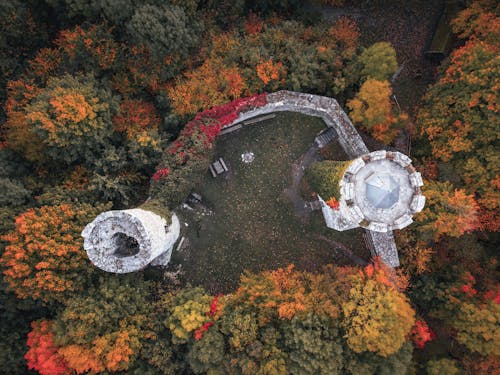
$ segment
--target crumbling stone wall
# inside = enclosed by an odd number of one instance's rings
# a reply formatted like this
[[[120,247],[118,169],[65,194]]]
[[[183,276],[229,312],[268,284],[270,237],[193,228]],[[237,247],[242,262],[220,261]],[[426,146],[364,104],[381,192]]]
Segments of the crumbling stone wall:
[[[361,137],[346,114],[335,99],[327,97],[283,90],[273,93],[267,95],[267,104],[261,107],[240,113],[238,118],[224,128],[228,128],[251,118],[275,112],[281,112],[286,111],[297,112],[312,116],[319,117],[324,121],[327,126],[334,128],[339,137],[338,140],[346,153],[352,160],[370,152]],[[392,267],[396,267],[400,264],[396,246],[392,231],[381,233],[366,229],[366,232],[372,245],[370,249],[373,256],[380,256],[385,263]],[[351,224],[327,214],[330,221],[343,228],[348,229]]]
[[[361,137],[349,119],[336,100],[332,98],[284,90],[268,94],[266,98],[267,104],[261,107],[241,113],[237,119],[232,123],[226,126],[226,128],[254,117],[276,112],[297,112],[316,117],[320,117],[324,121],[327,126],[334,128],[339,136],[339,142],[349,157],[354,158],[360,156],[369,152]]]
[[[121,211],[111,211],[103,213],[85,228],[81,235],[85,238],[84,245],[91,261],[97,266],[109,272],[123,273],[136,271],[150,264],[157,265],[166,265],[170,259],[172,248],[179,234],[179,223],[177,217],[173,214],[171,224],[165,226],[166,221],[158,215],[150,211],[141,209],[132,209]],[[334,128],[338,135],[338,140],[346,153],[352,160],[369,152],[361,137],[349,119],[336,100],[332,98],[289,91],[279,91],[267,95],[266,99],[267,103],[263,106],[240,113],[237,119],[224,128],[228,128],[251,118],[275,112],[291,111],[321,118],[327,126]],[[384,262],[391,266],[399,265],[398,255],[392,232],[380,233],[367,230],[368,235],[374,245],[372,255],[381,255]],[[120,247],[137,248],[137,254],[120,254]]]

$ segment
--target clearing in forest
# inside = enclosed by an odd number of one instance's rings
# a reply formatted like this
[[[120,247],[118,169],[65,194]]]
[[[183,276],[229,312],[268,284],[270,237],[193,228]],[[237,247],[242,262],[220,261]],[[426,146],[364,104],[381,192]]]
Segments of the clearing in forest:
[[[315,136],[327,126],[321,119],[300,114],[288,113],[277,113],[275,118],[246,126],[234,132],[220,136],[216,142],[214,159],[222,157],[230,170],[214,178],[207,170],[202,183],[194,190],[202,196],[202,203],[178,210],[178,214],[181,221],[181,236],[187,237],[180,252],[174,251],[171,266],[182,264],[185,281],[195,285],[202,285],[211,293],[231,291],[237,284],[243,270],[258,271],[286,266],[292,262],[300,269],[314,271],[329,263],[344,264],[350,263],[345,257],[337,253],[331,241],[342,243],[360,257],[368,259],[369,253],[364,244],[361,229],[339,232],[327,229],[320,210],[301,215],[284,191],[292,185],[293,175],[305,154],[313,145]],[[334,142],[321,151],[328,157],[343,161],[347,158],[338,142]],[[254,153],[254,160],[246,163],[241,158],[245,152]],[[305,192],[301,183],[301,193],[307,195],[304,199],[312,201],[313,197]],[[330,244],[321,237],[329,238]]]

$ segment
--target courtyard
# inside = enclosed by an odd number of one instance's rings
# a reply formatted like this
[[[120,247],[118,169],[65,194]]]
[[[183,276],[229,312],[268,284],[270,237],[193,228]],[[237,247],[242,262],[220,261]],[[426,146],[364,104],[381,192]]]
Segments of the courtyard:
[[[304,201],[315,201],[304,181],[294,181],[307,157],[315,159],[325,157],[342,161],[348,159],[336,140],[320,152],[313,148],[315,136],[327,127],[320,119],[300,114],[287,112],[277,114],[274,118],[250,125],[219,137],[216,143],[214,159],[222,157],[229,170],[214,178],[208,170],[201,184],[194,191],[201,196],[201,202],[189,202],[177,211],[181,224],[181,236],[186,237],[178,251],[174,251],[170,266],[172,270],[181,265],[183,281],[202,286],[212,293],[233,291],[243,270],[256,271],[284,267],[292,263],[299,269],[318,272],[324,264],[353,264],[337,248],[342,247],[364,259],[370,258],[360,229],[343,232],[337,232],[326,228],[321,211],[304,209]]]

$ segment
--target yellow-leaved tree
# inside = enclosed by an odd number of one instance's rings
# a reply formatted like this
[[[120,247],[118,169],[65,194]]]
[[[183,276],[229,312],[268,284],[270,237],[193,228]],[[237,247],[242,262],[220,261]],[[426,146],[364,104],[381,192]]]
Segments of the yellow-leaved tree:
[[[398,135],[400,127],[408,120],[408,115],[403,112],[397,114],[393,111],[391,100],[392,90],[388,81],[381,81],[374,79],[369,79],[364,82],[359,91],[354,98],[346,104],[351,111],[350,116],[355,122],[360,124],[364,129],[370,132],[375,139],[387,144],[391,142]]]
[[[366,267],[362,272],[352,277],[352,282],[347,301],[342,304],[342,308],[344,316],[342,323],[349,348],[358,353],[369,351],[384,357],[396,353],[404,344],[407,336],[415,322],[415,313],[404,293],[398,289],[394,282],[397,277],[395,273],[378,263]]]

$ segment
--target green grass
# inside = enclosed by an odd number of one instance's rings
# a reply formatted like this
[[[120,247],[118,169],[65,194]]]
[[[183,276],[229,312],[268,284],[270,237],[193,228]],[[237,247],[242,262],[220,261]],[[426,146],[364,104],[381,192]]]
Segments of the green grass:
[[[240,130],[220,137],[216,144],[216,157],[223,157],[230,170],[227,175],[214,178],[208,173],[196,191],[203,196],[203,203],[213,211],[211,215],[193,211],[179,210],[183,234],[188,240],[188,245],[180,252],[173,253],[172,265],[182,264],[185,281],[195,285],[201,285],[213,293],[230,291],[237,285],[240,275],[245,269],[257,271],[282,267],[294,262],[297,268],[312,271],[319,270],[322,265],[330,263],[344,264],[346,260],[338,255],[325,241],[318,239],[319,234],[345,244],[360,256],[367,257],[368,253],[363,244],[360,230],[337,232],[326,228],[321,213],[317,211],[307,217],[297,217],[291,202],[282,192],[292,183],[292,164],[298,161],[312,144],[316,134],[326,126],[320,119],[293,113],[278,114],[274,119],[247,126]],[[256,159],[250,164],[241,163],[241,153],[252,150]]]

